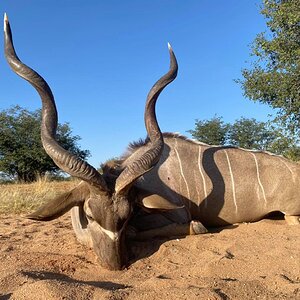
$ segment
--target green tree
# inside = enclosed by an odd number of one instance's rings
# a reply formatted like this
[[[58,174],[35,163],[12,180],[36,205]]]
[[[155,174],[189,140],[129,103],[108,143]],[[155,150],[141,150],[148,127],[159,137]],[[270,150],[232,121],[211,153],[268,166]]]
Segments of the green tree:
[[[56,174],[59,169],[53,162],[43,149],[40,138],[41,110],[31,112],[18,106],[16,106],[10,109],[0,112],[0,171],[6,175],[23,182],[31,182],[37,179],[37,177],[42,176],[48,173]],[[68,124],[58,124],[57,136],[58,142],[66,149],[84,159],[89,156],[89,151],[80,149],[76,142],[81,138],[73,135]]]
[[[269,129],[266,123],[257,121],[253,118],[250,119],[242,117],[238,120],[237,120],[230,126],[228,134],[228,143],[232,145],[248,149],[264,150],[268,150],[273,142],[278,136],[277,131]]]
[[[294,161],[300,161],[300,155],[299,138],[296,134],[294,135],[293,135],[282,128],[271,126],[271,128],[274,132],[275,137],[273,141],[269,144],[269,146],[267,150],[275,154],[279,154],[282,155],[287,158]]]
[[[215,116],[209,120],[196,120],[195,123],[195,130],[191,130],[187,131],[193,136],[193,138],[204,143],[210,144],[213,145],[222,145],[226,144],[227,140],[227,135],[229,127],[229,124],[224,123],[222,119],[222,117]]]
[[[247,149],[254,149],[258,150],[269,151],[275,154],[282,155],[292,160],[296,161],[300,161],[300,154],[299,139],[296,135],[292,135],[284,129],[274,125],[270,125],[270,123],[260,122],[253,118],[250,119],[242,117],[234,122],[233,124],[223,122],[221,117],[213,117],[212,119],[206,120],[196,120],[195,125],[195,129],[187,131],[197,140],[212,145],[230,145]]]
[[[300,0],[263,0],[263,4],[261,12],[266,19],[268,31],[263,33],[258,34],[253,43],[251,55],[256,58],[249,69],[243,69],[242,74],[244,79],[239,81],[244,91],[245,96],[252,100],[267,104],[273,108],[277,109],[278,114],[276,120],[283,126],[293,133],[299,132],[300,128]]]

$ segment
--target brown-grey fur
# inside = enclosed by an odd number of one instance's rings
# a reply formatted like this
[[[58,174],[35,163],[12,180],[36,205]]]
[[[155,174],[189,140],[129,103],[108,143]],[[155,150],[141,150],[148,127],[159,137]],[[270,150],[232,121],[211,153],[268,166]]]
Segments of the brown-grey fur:
[[[212,146],[190,140],[177,134],[167,133],[164,137],[165,147],[158,164],[135,183],[136,187],[155,193],[172,201],[177,205],[185,205],[176,211],[174,222],[187,222],[191,220],[200,220],[205,226],[217,226],[242,222],[257,221],[272,212],[279,211],[288,216],[300,216],[300,203],[299,199],[300,187],[300,164],[290,161],[281,156],[262,151],[252,151],[235,147],[225,146]],[[146,142],[134,148],[132,154],[122,163],[125,165],[140,155],[147,146]]]

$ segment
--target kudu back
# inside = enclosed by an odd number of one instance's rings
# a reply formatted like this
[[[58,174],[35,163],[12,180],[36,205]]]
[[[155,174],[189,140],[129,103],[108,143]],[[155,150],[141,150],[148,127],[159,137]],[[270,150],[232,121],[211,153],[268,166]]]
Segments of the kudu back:
[[[4,21],[5,45],[5,56],[12,70],[31,84],[39,94],[42,102],[42,113],[41,136],[44,149],[60,169],[82,180],[78,186],[50,201],[27,217],[42,221],[52,220],[71,210],[72,222],[78,241],[93,248],[103,266],[114,270],[121,269],[127,265],[126,242],[130,239],[147,239],[157,236],[176,236],[205,233],[210,226],[222,226],[235,223],[256,221],[275,211],[281,211],[290,224],[299,224],[300,207],[299,194],[300,166],[279,156],[264,152],[252,151],[231,147],[211,146],[190,140],[182,136],[170,133],[162,134],[156,119],[155,105],[159,95],[166,86],[176,78],[178,68],[175,56],[170,46],[170,70],[154,84],[147,97],[145,111],[145,122],[148,138],[137,143],[130,144],[126,155],[117,160],[103,165],[103,174],[99,173],[94,167],[62,148],[56,141],[57,113],[54,99],[50,87],[40,75],[20,61],[14,49],[9,21],[5,14]]]

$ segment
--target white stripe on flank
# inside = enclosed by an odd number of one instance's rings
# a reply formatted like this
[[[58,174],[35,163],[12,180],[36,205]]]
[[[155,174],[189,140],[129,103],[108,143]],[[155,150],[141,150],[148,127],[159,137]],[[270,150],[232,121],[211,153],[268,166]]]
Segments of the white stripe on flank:
[[[233,199],[235,207],[236,212],[237,214],[238,207],[237,209],[236,194],[234,180],[233,174],[229,158],[228,154],[226,150],[224,150],[227,160],[230,173],[232,186]]]
[[[253,155],[255,161],[257,173],[257,177],[259,185],[263,194],[263,197],[266,205],[267,202],[265,192],[262,184],[260,178],[259,172],[257,159],[254,153],[253,152],[249,152]]]
[[[206,209],[207,207],[207,191],[205,179],[204,174],[202,168],[201,159],[201,155],[202,151],[201,146],[199,146],[198,159],[198,165],[199,171],[201,175],[203,183],[203,188],[205,197],[204,201],[205,201],[204,205]]]
[[[295,182],[295,179],[294,174],[292,170],[285,161],[284,158],[280,158],[280,159],[284,164],[290,172],[291,173],[293,182]]]
[[[187,181],[186,180],[183,172],[182,163],[178,152],[176,148],[177,144],[177,140],[175,138],[175,145],[174,149],[176,153],[180,168],[181,175],[185,183],[187,191],[188,197],[189,201],[190,199],[190,193]],[[190,201],[189,202],[190,204]]]

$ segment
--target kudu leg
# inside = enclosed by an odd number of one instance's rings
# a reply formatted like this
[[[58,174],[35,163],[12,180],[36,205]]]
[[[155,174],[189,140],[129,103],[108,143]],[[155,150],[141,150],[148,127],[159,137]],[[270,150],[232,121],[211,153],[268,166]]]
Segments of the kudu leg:
[[[286,215],[284,217],[286,221],[289,225],[300,225],[300,216],[296,216]]]
[[[208,232],[201,222],[197,221],[191,221],[190,223],[182,224],[178,224],[174,223],[161,227],[149,230],[139,232],[135,232],[133,235],[131,231],[130,238],[131,238],[135,240],[146,240],[157,237],[164,237],[185,236],[190,235],[203,234]]]

